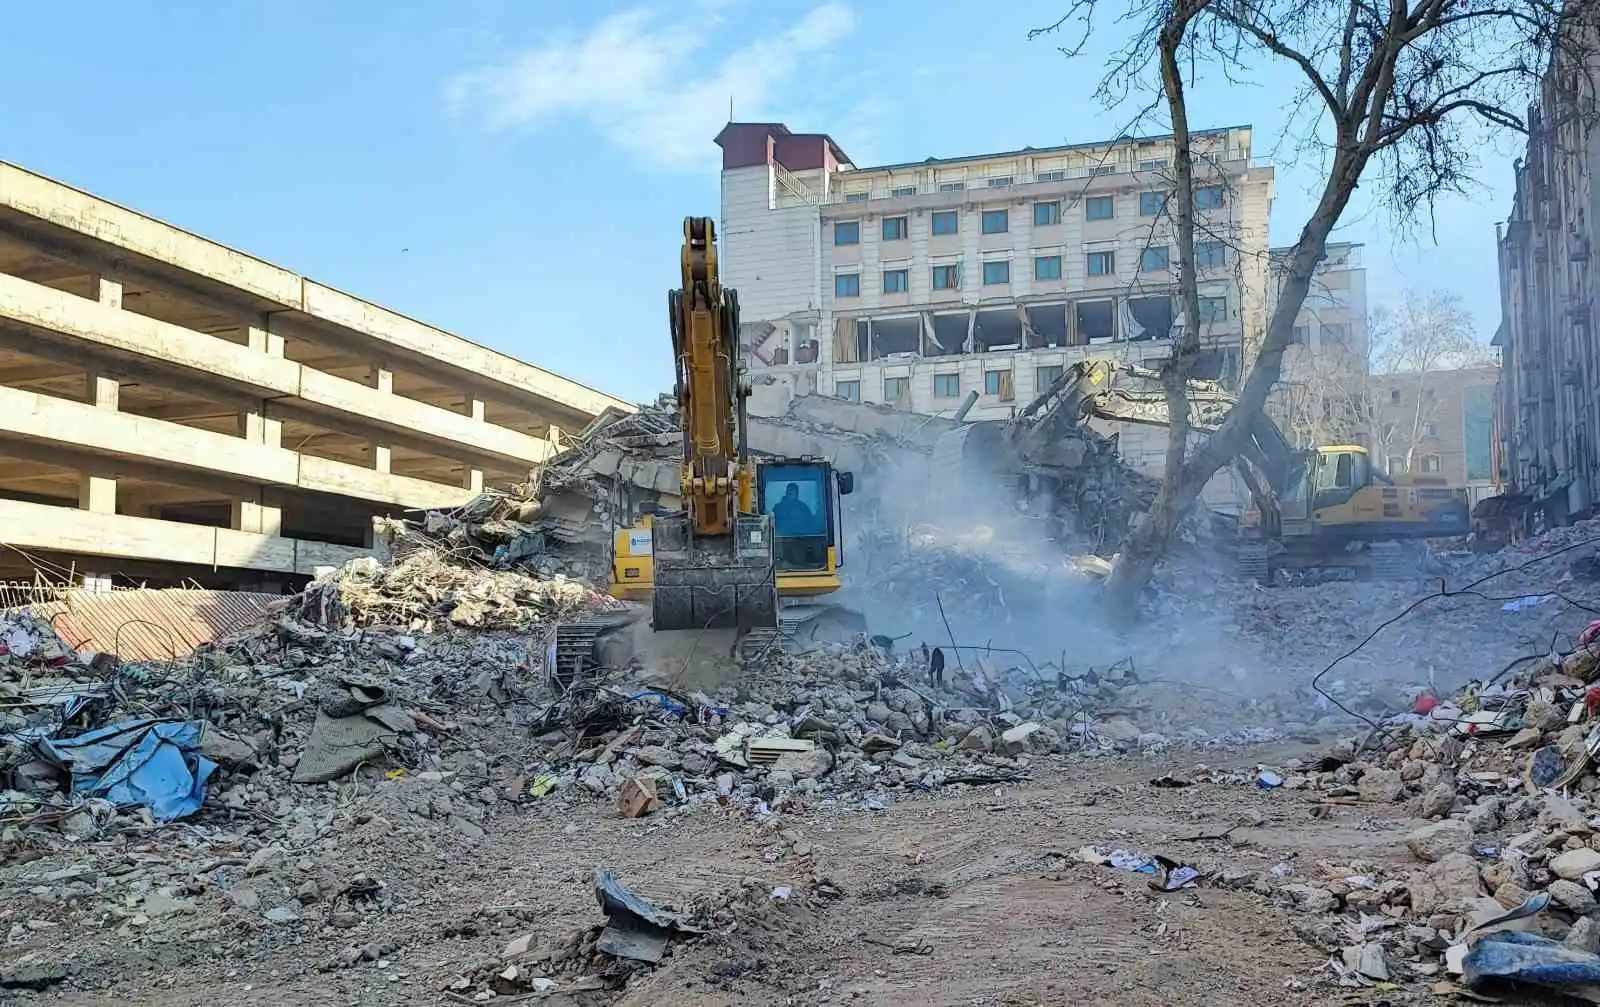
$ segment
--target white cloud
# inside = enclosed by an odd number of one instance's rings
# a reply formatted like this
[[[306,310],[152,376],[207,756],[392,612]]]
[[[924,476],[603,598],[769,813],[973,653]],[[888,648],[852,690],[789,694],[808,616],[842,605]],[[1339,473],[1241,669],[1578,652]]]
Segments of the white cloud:
[[[727,119],[730,98],[741,121],[773,116],[781,89],[799,79],[806,62],[843,39],[854,28],[854,13],[840,2],[819,5],[786,30],[757,38],[717,59],[719,50],[711,44],[705,19],[688,24],[663,23],[649,11],[636,9],[608,17],[586,35],[563,34],[508,61],[464,73],[446,82],[446,95],[456,109],[498,129],[514,128],[539,129],[566,118],[587,121],[610,141],[666,168],[696,168],[716,155],[710,139]],[[712,0],[712,10],[727,4]]]

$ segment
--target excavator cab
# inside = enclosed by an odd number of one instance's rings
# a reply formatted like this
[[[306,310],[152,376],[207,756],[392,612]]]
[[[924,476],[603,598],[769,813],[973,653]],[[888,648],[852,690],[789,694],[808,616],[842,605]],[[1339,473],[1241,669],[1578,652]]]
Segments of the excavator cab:
[[[824,593],[838,588],[836,570],[842,566],[840,544],[842,517],[839,498],[853,491],[853,473],[836,471],[826,460],[811,458],[767,460],[759,467],[756,490],[758,512],[770,517],[774,536],[774,560],[781,593],[789,596]],[[807,584],[815,577],[827,583]]]

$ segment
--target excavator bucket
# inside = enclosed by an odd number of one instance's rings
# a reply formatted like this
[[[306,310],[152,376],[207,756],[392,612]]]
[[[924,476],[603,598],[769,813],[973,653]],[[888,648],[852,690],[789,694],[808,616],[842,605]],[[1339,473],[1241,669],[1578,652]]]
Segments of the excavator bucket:
[[[694,538],[688,514],[657,515],[652,524],[652,552],[655,572],[652,599],[652,626],[657,631],[721,629],[775,629],[778,624],[778,603],[771,522],[767,515],[741,515],[735,519],[733,535],[709,540]]]

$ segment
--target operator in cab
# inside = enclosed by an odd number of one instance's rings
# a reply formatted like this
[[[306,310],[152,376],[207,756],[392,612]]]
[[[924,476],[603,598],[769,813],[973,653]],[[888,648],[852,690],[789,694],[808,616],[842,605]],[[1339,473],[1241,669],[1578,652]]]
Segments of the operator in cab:
[[[816,516],[810,507],[800,498],[798,483],[790,482],[786,487],[783,497],[772,508],[773,517],[780,533],[785,532],[805,534],[811,532],[817,523]]]

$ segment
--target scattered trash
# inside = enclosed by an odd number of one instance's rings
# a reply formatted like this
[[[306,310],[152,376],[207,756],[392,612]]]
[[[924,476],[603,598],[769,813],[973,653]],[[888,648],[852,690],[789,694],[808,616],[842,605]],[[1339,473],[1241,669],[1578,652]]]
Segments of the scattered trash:
[[[595,872],[594,885],[597,899],[608,922],[595,947],[604,954],[654,964],[661,960],[673,936],[698,936],[705,931],[690,925],[678,914],[660,910],[622,885],[611,871],[602,869]]]

